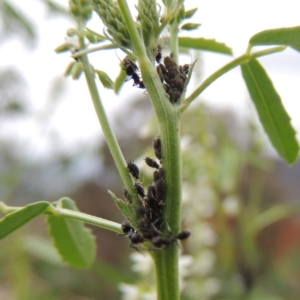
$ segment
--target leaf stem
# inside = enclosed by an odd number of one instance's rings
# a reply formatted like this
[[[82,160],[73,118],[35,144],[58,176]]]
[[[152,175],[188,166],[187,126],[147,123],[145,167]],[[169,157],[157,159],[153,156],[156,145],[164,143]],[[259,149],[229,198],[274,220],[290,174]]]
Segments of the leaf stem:
[[[115,163],[122,180],[126,188],[132,196],[136,194],[133,185],[133,181],[127,169],[127,164],[126,162],[110,125],[104,108],[95,82],[94,75],[93,71],[86,54],[83,54],[80,59],[81,59],[83,65],[83,69],[92,100],[94,105],[95,110],[107,143]],[[85,49],[84,39],[81,37],[79,37],[81,49]],[[137,197],[132,197],[135,199]]]
[[[277,46],[279,47],[275,47],[267,49],[266,49],[249,54],[250,53],[246,53],[237,58],[234,59],[216,71],[204,80],[195,90],[181,105],[179,109],[181,113],[185,111],[190,104],[211,84],[226,73],[238,66],[247,63],[250,59],[271,54],[278,52],[280,52],[286,49],[286,46]]]
[[[55,215],[80,221],[105,229],[116,232],[117,233],[122,233],[121,228],[121,224],[112,221],[97,217],[77,211],[67,209],[51,205],[48,209],[48,213],[49,212]]]

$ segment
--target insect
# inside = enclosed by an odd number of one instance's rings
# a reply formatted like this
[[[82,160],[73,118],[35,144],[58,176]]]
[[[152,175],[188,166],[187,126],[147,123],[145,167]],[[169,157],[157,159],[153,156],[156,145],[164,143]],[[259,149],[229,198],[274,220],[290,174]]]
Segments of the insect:
[[[139,179],[139,169],[136,164],[134,164],[130,159],[127,164],[127,167],[130,173],[135,179]]]
[[[135,182],[134,187],[139,195],[144,198],[146,196],[145,193],[144,189],[141,184],[137,183],[136,184]]]
[[[162,48],[158,43],[156,50],[156,55],[155,59],[158,64],[161,62],[162,56],[161,52]]]
[[[153,141],[153,146],[155,154],[156,157],[160,160],[162,159],[161,146],[161,141],[160,137],[157,137],[157,139]]]
[[[190,235],[191,234],[189,229],[186,229],[177,234],[176,238],[180,240],[183,240],[189,237]]]
[[[155,160],[149,157],[146,157],[145,160],[146,164],[150,167],[154,168],[159,169],[160,166],[159,165]]]

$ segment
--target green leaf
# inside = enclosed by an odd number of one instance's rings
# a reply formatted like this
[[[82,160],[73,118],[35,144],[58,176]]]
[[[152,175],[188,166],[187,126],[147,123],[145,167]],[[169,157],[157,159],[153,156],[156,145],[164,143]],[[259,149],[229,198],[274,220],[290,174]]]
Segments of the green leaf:
[[[300,26],[295,26],[297,27],[282,28],[266,30],[258,33],[251,37],[250,41],[249,39],[249,44],[253,45],[284,45],[289,46],[295,49],[296,50],[300,51]]]
[[[50,204],[51,203],[42,201],[27,205],[27,206],[9,214],[0,220],[0,239],[4,238],[6,236],[12,232],[25,224],[34,218],[41,214],[45,212]]]
[[[256,59],[251,59],[248,63],[241,66],[243,76],[252,99],[254,103],[260,119],[265,131],[269,137],[273,145],[281,157],[285,159],[287,162],[291,163],[295,162],[298,156],[299,146],[296,137],[296,133],[290,123],[290,118],[285,110],[280,97],[276,91],[271,80],[264,69]]]
[[[136,214],[134,205],[131,204],[122,200],[122,199],[117,198],[114,193],[108,190],[108,192],[113,199],[115,203],[120,210],[127,219],[133,223],[134,223]]]
[[[186,19],[190,18],[195,14],[198,9],[199,8],[193,8],[195,9],[191,9],[187,11],[185,11],[184,19]]]
[[[181,26],[183,27],[179,28],[182,30],[186,30],[189,31],[194,30],[200,27],[202,25],[199,23],[187,23]]]
[[[99,79],[104,87],[108,89],[112,89],[114,88],[114,84],[113,82],[106,72],[100,70],[96,70],[96,72],[98,76]]]
[[[179,37],[179,45],[182,47],[193,48],[193,49],[210,51],[215,52],[226,54],[232,54],[232,49],[227,46],[223,43],[218,42],[212,39],[198,38],[183,37]]]
[[[53,237],[55,246],[62,257],[64,261],[65,261],[71,265],[78,267],[89,267],[94,262],[96,251],[96,247],[95,238],[91,232],[91,230],[85,227],[83,222],[58,216],[53,215],[49,215],[47,221],[49,226],[49,230],[52,237]],[[68,198],[64,198],[59,201],[57,205],[61,206],[67,209],[78,211],[74,201]]]

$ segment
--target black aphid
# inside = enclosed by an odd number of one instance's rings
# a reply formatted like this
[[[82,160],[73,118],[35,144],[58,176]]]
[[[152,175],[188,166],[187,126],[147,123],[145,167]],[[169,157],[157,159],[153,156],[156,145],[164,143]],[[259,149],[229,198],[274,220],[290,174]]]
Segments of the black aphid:
[[[138,87],[138,88],[145,89],[146,88],[143,81],[140,81]]]
[[[144,198],[146,196],[145,193],[144,188],[140,185],[142,184],[136,183],[135,182],[134,187],[139,195]]]
[[[127,220],[124,220],[121,224],[121,228],[124,234],[125,235],[126,235],[130,232],[134,232],[135,231],[134,229]]]
[[[177,239],[182,240],[187,239],[190,235],[190,233],[191,235],[190,230],[186,229],[182,231],[176,236]]]
[[[127,75],[131,77],[131,76],[137,72],[138,72],[138,68],[137,65],[133,63],[133,61],[128,58],[127,57],[124,61],[123,65],[123,69],[125,70]]]
[[[168,246],[177,240],[175,239],[177,238],[171,237],[164,237],[160,236],[156,236],[151,239],[152,244],[153,244],[155,247],[160,248],[163,246]]]
[[[154,139],[153,146],[156,158],[157,157],[160,161],[162,158],[162,153],[161,140],[159,136],[155,141]]]
[[[160,178],[159,180],[155,182],[156,197],[157,201],[161,201],[163,198],[165,186],[163,178]]]
[[[132,78],[134,82],[133,86],[139,86],[140,84],[140,77],[137,73],[133,73],[131,77]]]
[[[153,181],[155,182],[159,180],[161,178],[162,178],[164,173],[163,168],[159,168],[159,169],[154,171],[153,176]]]
[[[162,56],[161,52],[162,48],[160,45],[157,45],[156,52],[157,50],[156,57],[155,58],[157,63],[159,64],[161,62]]]
[[[130,203],[132,203],[132,201],[129,193],[127,189],[124,188],[123,191],[124,196],[126,200]]]
[[[160,165],[153,159],[149,157],[146,157],[145,160],[146,164],[150,167],[154,168],[159,169]]]
[[[130,173],[134,178],[139,179],[139,169],[136,164],[134,164],[130,159],[127,164],[127,167]]]

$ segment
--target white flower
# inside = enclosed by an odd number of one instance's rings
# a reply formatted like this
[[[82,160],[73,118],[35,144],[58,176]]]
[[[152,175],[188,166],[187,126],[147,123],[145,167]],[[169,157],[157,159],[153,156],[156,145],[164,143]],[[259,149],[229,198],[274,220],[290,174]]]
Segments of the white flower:
[[[143,293],[142,298],[142,300],[155,300],[157,299],[156,294],[157,293]]]
[[[122,298],[122,300],[139,300],[139,294],[140,296],[139,290],[137,286],[123,283],[122,283],[118,285],[119,290],[123,293]]]
[[[221,287],[221,283],[219,279],[215,278],[208,278],[204,283],[204,287],[203,287],[205,291],[206,295],[210,295],[211,296],[216,294],[220,291]]]
[[[223,201],[223,208],[226,214],[230,216],[235,216],[239,213],[240,209],[239,201],[237,197],[233,196],[227,196]]]
[[[149,254],[142,255],[139,253],[132,253],[130,256],[131,260],[133,261],[132,270],[139,273],[143,275],[146,275],[150,273],[153,267],[152,259],[151,258]]]
[[[193,265],[194,271],[196,273],[202,276],[205,276],[211,273],[213,270],[214,265],[215,261],[215,255],[213,251],[206,249],[201,251],[199,256],[198,256]]]

